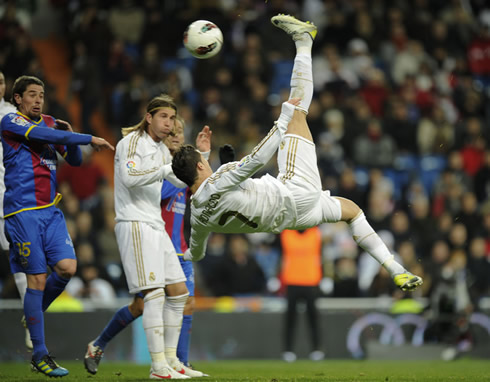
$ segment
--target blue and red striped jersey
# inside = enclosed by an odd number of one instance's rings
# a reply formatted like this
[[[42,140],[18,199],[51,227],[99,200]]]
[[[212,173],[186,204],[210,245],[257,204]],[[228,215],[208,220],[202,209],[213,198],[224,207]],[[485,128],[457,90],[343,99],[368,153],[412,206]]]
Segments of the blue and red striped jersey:
[[[179,188],[175,186],[168,181],[164,181],[163,183],[161,195],[161,205],[162,217],[165,223],[166,230],[171,239],[177,254],[182,254],[186,251],[188,247],[184,237],[184,218],[188,188]]]
[[[52,116],[44,115],[37,121],[33,121],[19,112],[7,114],[1,121],[1,134],[3,149],[3,157],[5,169],[5,176],[4,180],[6,188],[4,199],[4,216],[6,217],[25,210],[44,208],[55,204],[57,182],[56,181],[56,171],[58,160],[56,152],[60,153],[70,165],[80,165],[82,157],[78,145],[91,143],[92,135],[74,133],[55,129],[56,122]]]

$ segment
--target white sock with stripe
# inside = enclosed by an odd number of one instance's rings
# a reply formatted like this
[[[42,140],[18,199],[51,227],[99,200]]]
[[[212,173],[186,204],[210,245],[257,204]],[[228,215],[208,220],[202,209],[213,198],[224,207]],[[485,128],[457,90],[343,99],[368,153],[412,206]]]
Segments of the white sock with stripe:
[[[162,287],[155,290],[145,295],[144,300],[144,309],[142,321],[152,362],[151,361],[151,366],[154,371],[161,369],[167,365],[164,349],[165,349],[164,340],[164,329],[163,314],[165,299],[165,293]]]
[[[165,343],[165,354],[170,366],[177,358],[176,353],[182,325],[183,315],[184,308],[189,294],[188,293],[178,296],[167,296],[164,306]]]
[[[366,251],[374,258],[393,276],[398,273],[404,272],[404,267],[394,260],[394,258],[385,244],[369,224],[363,212],[362,212],[356,217],[349,224],[353,237],[357,244]]]
[[[21,299],[22,304],[23,303],[26,292],[27,286],[27,281],[26,274],[21,272],[18,272],[13,275],[15,283]]]
[[[313,87],[312,66],[311,47],[307,52],[298,52],[294,60],[294,64],[290,83],[291,89],[289,99],[294,98],[301,98],[300,104],[295,108],[307,113],[313,96]]]

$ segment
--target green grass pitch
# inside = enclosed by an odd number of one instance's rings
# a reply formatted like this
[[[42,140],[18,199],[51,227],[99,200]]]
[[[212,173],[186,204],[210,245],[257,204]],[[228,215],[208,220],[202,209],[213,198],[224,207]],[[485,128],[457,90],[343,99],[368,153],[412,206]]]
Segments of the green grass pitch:
[[[479,360],[461,359],[452,362],[434,361],[374,361],[330,360],[321,362],[299,361],[290,364],[279,361],[259,360],[196,362],[194,366],[198,369],[210,374],[210,377],[197,379],[203,382],[212,381],[243,381],[274,382],[285,381],[294,382],[305,381],[394,382],[414,381],[431,382],[453,382],[457,381],[466,382],[472,381],[479,382],[490,381],[490,360]],[[84,370],[83,363],[70,361],[64,362],[58,362],[70,370],[70,374],[62,380],[67,382],[72,381],[99,382],[106,381],[147,381],[149,376],[149,365],[137,365],[129,363],[115,363],[102,361],[97,376],[91,376]],[[49,380],[50,378],[31,372],[27,363],[0,363],[0,382]]]

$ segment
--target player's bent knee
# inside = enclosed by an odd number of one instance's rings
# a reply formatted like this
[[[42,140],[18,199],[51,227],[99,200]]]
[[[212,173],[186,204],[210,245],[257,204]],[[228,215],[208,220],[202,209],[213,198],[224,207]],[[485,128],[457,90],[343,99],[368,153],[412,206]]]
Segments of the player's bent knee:
[[[340,202],[341,206],[342,216],[342,220],[348,222],[349,222],[355,219],[360,215],[363,213],[362,209],[354,202],[352,200],[340,197],[336,197]]]
[[[292,134],[300,136],[312,142],[313,142],[313,138],[310,130],[308,125],[306,121],[306,115],[303,111],[295,110],[293,118],[289,124],[287,129],[286,134]]]
[[[128,308],[132,316],[136,318],[141,316],[143,314],[144,308],[144,302],[143,298],[134,298],[132,302],[128,305]]]
[[[165,287],[165,291],[167,296],[178,296],[186,294],[188,295],[188,290],[184,282],[178,282],[180,283],[170,284]]]
[[[68,279],[72,278],[75,274],[77,269],[77,264],[76,260],[72,259],[62,259],[64,260],[60,260],[55,266],[54,269],[59,276],[63,278]]]
[[[40,290],[44,290],[47,278],[47,274],[45,273],[43,274],[27,274],[27,287],[31,289]]]

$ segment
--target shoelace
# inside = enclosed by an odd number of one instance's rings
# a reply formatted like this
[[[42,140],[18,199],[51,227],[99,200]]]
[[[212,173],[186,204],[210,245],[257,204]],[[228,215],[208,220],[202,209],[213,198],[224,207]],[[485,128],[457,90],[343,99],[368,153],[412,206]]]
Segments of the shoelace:
[[[92,357],[93,358],[98,361],[103,357],[103,351],[100,347],[96,346],[95,345],[95,350]]]
[[[59,367],[59,366],[54,360],[55,357],[49,354],[44,357],[43,357],[41,361],[43,361],[53,370]]]

